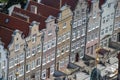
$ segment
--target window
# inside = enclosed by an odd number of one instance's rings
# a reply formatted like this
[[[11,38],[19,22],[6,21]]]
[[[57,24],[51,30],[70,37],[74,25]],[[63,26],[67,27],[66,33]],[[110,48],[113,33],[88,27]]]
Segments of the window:
[[[74,22],[73,24],[73,28],[76,28],[77,26],[77,22]]]
[[[105,33],[108,33],[108,27],[106,27]]]
[[[24,66],[22,66],[24,65],[20,66],[19,70],[19,74],[22,75],[23,75],[24,71]]]
[[[47,51],[47,44],[44,44],[43,48],[43,52]]]
[[[67,27],[66,23],[67,22],[63,23],[63,28],[66,28]]]
[[[43,70],[42,73],[42,79],[46,79],[46,70]]]
[[[40,52],[41,52],[41,47],[40,43],[37,47],[37,51]]]
[[[30,49],[28,49],[26,53],[26,58],[29,58],[31,54],[30,53]]]
[[[36,61],[36,66],[40,66],[41,60],[41,58],[37,58]]]
[[[52,30],[49,30],[48,33],[49,36],[52,35]]]
[[[26,63],[26,72],[29,72],[31,68],[31,66],[29,62],[27,65]]]
[[[105,34],[104,33],[104,29],[101,30],[101,35]]]
[[[111,3],[108,3],[108,8],[112,7],[111,6]]]
[[[55,39],[54,39],[50,42],[52,42],[51,46],[54,47],[55,47],[55,42],[56,44]]]
[[[32,49],[32,55],[35,55],[36,54],[36,50],[34,46]]]
[[[33,60],[31,64],[31,69],[34,69],[35,67],[35,61]]]
[[[57,57],[61,56],[60,55],[60,49],[58,49],[57,52]]]
[[[78,26],[81,26],[82,24],[82,20],[78,20]]]
[[[15,47],[15,51],[18,51],[20,48],[20,44],[16,44]]]
[[[64,59],[59,62],[61,64],[59,64],[61,69],[63,66],[64,68]]]
[[[20,62],[24,61],[24,53],[21,53],[19,56],[19,60]]]
[[[74,41],[76,36],[75,37],[75,32],[73,32],[72,37],[72,41]]]
[[[78,30],[77,33],[78,33],[77,38],[80,38],[80,30]]]
[[[109,31],[112,31],[113,28],[112,27],[114,26],[110,25]]]
[[[53,74],[54,72],[54,66],[53,64],[50,68],[50,73]]]
[[[44,55],[43,60],[43,64],[41,65],[45,65],[46,63],[46,57]]]
[[[9,63],[10,68],[14,66],[14,58],[10,58]]]
[[[31,5],[31,12],[37,14],[37,7],[35,5]]]
[[[86,22],[86,18],[83,18],[82,23],[83,24],[87,23]]]
[[[33,35],[32,40],[33,44],[36,40],[36,35]]]

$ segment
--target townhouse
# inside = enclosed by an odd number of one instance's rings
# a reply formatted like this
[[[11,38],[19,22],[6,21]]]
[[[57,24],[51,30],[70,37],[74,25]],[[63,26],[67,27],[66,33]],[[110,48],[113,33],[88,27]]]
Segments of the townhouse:
[[[116,1],[114,0],[107,0],[101,7],[102,13],[101,18],[102,18],[101,22],[100,31],[100,46],[103,47],[108,47],[108,43],[111,37],[111,36],[113,33],[114,25],[113,27],[114,21],[114,17],[115,9],[114,5],[115,7]]]
[[[96,49],[99,45],[99,40],[100,26],[100,19],[101,17],[100,16],[101,12],[100,14],[99,4],[99,0],[93,0],[91,3],[90,10],[89,15],[88,13],[89,18],[87,30],[87,37],[86,50],[86,54],[95,58],[96,56]]]
[[[72,40],[71,53],[72,53],[71,57],[71,61],[74,62],[78,62],[79,60],[80,59],[84,57],[85,49],[85,44],[86,46],[85,41],[86,36],[85,38],[86,35],[85,30],[86,32],[86,13],[87,5],[87,1],[83,0],[79,0],[73,12],[74,13],[73,17],[72,26]]]
[[[9,57],[9,64],[8,69],[9,67],[8,71],[9,69],[8,76],[8,80],[12,80],[17,78],[21,80],[24,79],[24,74],[25,76],[25,78],[29,80],[29,79],[34,78],[36,78],[38,80],[41,78],[39,77],[40,71],[40,62],[41,58],[40,60],[41,52],[40,54],[41,50],[40,48],[41,46],[41,36],[42,32],[39,31],[39,23],[34,21],[31,24],[24,21],[11,16],[9,16],[5,14],[0,13],[1,16],[0,17],[1,18],[0,23],[1,23],[0,25],[4,26],[4,27],[9,29],[13,31],[13,34],[10,34],[11,38],[8,37],[8,40],[12,41],[8,43],[4,43],[9,45],[6,46],[8,47]],[[25,47],[25,44],[27,44],[27,47]],[[5,37],[7,36],[3,36],[3,40],[4,38]],[[5,34],[7,33],[2,33]]]

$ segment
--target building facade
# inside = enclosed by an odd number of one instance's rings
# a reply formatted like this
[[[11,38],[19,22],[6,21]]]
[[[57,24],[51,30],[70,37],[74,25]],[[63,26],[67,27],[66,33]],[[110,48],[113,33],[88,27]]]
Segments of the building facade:
[[[89,17],[88,25],[87,32],[87,37],[86,50],[86,54],[95,58],[96,56],[96,52],[95,52],[98,45],[99,47],[99,40],[100,26],[100,17],[101,19],[100,15],[99,2],[99,0],[93,0],[91,4],[91,6],[89,14],[88,13]]]
[[[73,16],[72,31],[72,40],[71,53],[72,53],[71,57],[71,61],[73,61],[74,62],[79,60],[79,59],[84,57],[85,47],[85,40],[86,32],[85,34],[86,28],[86,13],[87,5],[87,1],[83,0],[79,0],[76,6],[74,12],[73,10],[74,15]]]
[[[114,17],[115,9],[114,5],[115,7],[116,1],[114,0],[108,0],[101,6],[102,12],[102,18],[100,30],[100,46],[104,47],[108,47],[108,43],[112,34],[113,34],[113,30],[114,26],[113,28],[114,21]]]

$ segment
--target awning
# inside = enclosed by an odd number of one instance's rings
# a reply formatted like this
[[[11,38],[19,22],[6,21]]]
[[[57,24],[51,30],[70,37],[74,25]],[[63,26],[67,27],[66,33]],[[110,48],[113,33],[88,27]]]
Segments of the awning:
[[[84,57],[83,59],[82,57],[83,61],[95,60],[96,59],[90,56],[85,54]]]
[[[60,71],[56,70],[56,72],[55,70],[53,76],[56,77],[66,76],[66,74]]]
[[[75,64],[70,62],[67,67],[69,69],[74,69],[79,68],[79,66]]]

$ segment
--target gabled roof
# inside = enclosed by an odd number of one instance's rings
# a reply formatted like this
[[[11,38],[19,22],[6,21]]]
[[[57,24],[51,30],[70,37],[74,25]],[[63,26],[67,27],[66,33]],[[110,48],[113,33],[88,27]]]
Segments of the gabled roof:
[[[44,29],[46,24],[45,25],[45,21],[47,18],[46,17],[35,14],[30,12],[26,10],[25,10],[15,7],[12,13],[12,16],[16,17],[25,21],[28,19],[29,22],[32,23],[34,21],[40,22],[39,29],[39,30]]]
[[[61,12],[59,10],[49,6],[45,5],[41,3],[38,3],[34,1],[30,1],[28,4],[27,9],[29,11],[31,11],[31,6],[33,5],[37,7],[37,13],[38,15],[42,15],[46,17],[49,17],[47,16],[51,15],[55,17],[57,17],[59,12]]]
[[[18,29],[18,30],[22,31],[26,38],[27,35],[28,37],[29,31],[29,27],[30,23],[28,23],[22,20],[16,18],[12,16],[10,16],[6,14],[0,13],[0,25],[5,27],[14,31],[14,30]]]
[[[64,5],[66,4],[69,5],[72,11],[74,10],[78,2],[78,0],[61,0],[61,3],[60,0],[42,0],[41,3],[42,3],[49,6],[53,7],[57,9],[60,9],[60,2],[62,7]]]
[[[12,37],[13,31],[9,29],[2,26],[0,26],[0,37],[2,42],[4,43],[4,47],[7,48],[12,39]]]

